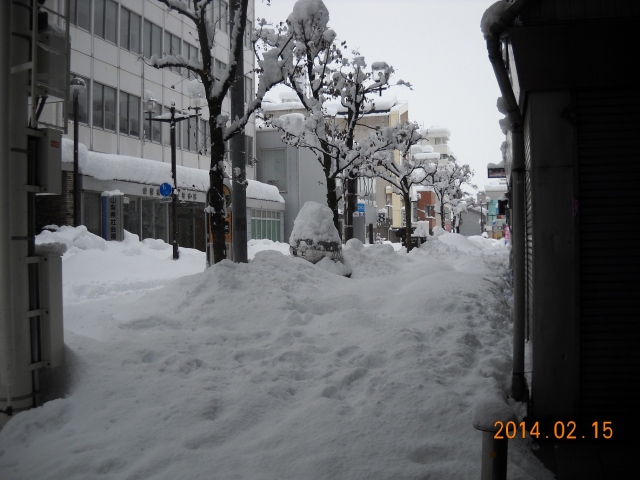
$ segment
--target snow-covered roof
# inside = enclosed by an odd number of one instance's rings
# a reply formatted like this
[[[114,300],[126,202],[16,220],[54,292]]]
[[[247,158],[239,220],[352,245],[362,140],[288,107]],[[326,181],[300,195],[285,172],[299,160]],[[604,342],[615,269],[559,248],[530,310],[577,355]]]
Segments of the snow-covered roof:
[[[159,185],[166,182],[172,184],[171,164],[158,161],[129,156],[96,152],[88,150],[84,144],[79,144],[79,173],[104,181],[117,180],[144,184]],[[177,175],[179,187],[206,192],[209,185],[209,171],[177,165]],[[286,203],[276,187],[253,180],[248,180],[247,197],[258,200],[266,200],[281,203]],[[66,138],[62,138],[62,162],[73,163],[73,140]]]
[[[446,134],[450,136],[451,132],[448,128],[437,125],[433,125],[424,131],[423,131],[425,135],[429,135],[433,134],[438,136],[440,136],[436,134]]]
[[[293,110],[304,109],[303,105],[298,99],[297,95],[291,91],[278,91],[266,95],[264,99],[261,107],[264,112],[268,112],[289,111]],[[365,106],[365,111],[371,114],[381,113],[385,114],[391,111],[399,111],[406,105],[406,101],[400,100],[393,94],[385,91],[382,96],[372,95]],[[339,99],[325,101],[322,106],[330,116],[347,114],[347,109],[341,103]]]

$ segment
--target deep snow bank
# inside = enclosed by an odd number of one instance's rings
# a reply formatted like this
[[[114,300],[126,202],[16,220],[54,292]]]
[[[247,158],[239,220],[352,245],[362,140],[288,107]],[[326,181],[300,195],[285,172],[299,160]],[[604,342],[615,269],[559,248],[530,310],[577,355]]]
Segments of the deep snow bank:
[[[507,249],[501,254],[469,253],[435,240],[408,254],[397,254],[387,245],[364,247],[353,241],[344,252],[354,272],[351,280],[331,273],[306,262],[271,251],[258,252],[248,265],[225,261],[205,271],[194,267],[191,275],[165,281],[164,287],[131,295],[113,295],[112,287],[131,275],[146,283],[152,275],[182,267],[164,257],[171,254],[132,240],[128,245],[107,244],[107,250],[94,249],[65,256],[65,280],[78,287],[95,280],[86,270],[103,271],[103,296],[95,284],[95,301],[65,304],[69,388],[67,397],[15,416],[0,433],[0,470],[5,478],[238,479],[399,479],[422,478],[476,479],[480,471],[480,434],[472,428],[473,406],[485,399],[500,399],[510,373],[510,327],[503,275]],[[509,479],[551,479],[527,449],[526,440],[511,441]],[[126,272],[111,268],[119,257],[127,258]],[[65,295],[78,297],[76,291],[65,288]]]

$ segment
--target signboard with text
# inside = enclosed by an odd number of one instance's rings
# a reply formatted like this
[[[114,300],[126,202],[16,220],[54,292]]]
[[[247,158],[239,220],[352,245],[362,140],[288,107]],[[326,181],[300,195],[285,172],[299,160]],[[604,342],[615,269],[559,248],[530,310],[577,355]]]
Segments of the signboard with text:
[[[123,215],[123,203],[124,195],[119,192],[103,192],[102,197],[102,227],[101,232],[104,239],[108,241],[124,241]]]
[[[506,178],[506,173],[505,168],[488,168],[488,178]]]

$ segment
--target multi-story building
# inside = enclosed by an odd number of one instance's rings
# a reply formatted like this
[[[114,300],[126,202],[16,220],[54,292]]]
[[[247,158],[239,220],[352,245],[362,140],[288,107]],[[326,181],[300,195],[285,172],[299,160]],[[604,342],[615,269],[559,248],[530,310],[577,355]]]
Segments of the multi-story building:
[[[432,146],[434,153],[439,153],[438,165],[442,166],[446,165],[450,157],[455,156],[449,145],[451,133],[448,128],[435,125],[422,131],[424,138],[420,143],[424,145]],[[442,213],[439,207],[439,201],[434,192],[433,197],[433,204],[435,207],[433,210],[433,219],[429,219],[431,228],[442,225]],[[449,231],[451,227],[451,220],[450,205],[445,197],[444,214],[445,220],[444,222],[446,231]]]
[[[206,107],[194,111],[193,85],[194,75],[184,68],[157,69],[148,64],[151,57],[166,54],[180,55],[186,60],[200,57],[200,45],[192,22],[156,0],[69,0],[69,15],[71,47],[70,62],[71,78],[78,77],[84,80],[86,88],[79,96],[79,141],[90,151],[86,161],[108,162],[115,157],[90,154],[94,152],[155,161],[166,164],[171,162],[169,123],[153,122],[152,117],[167,113],[173,104],[178,112],[200,112],[200,116],[176,123],[176,161],[179,166],[190,169],[208,170],[210,166],[209,115]],[[82,221],[92,233],[100,234],[100,200],[102,191],[118,188],[125,194],[125,229],[137,234],[143,239],[150,237],[168,240],[170,218],[168,204],[161,202],[157,184],[127,177],[121,169],[104,167],[105,174],[99,178],[84,175],[82,198]],[[180,245],[204,248],[204,213],[206,185],[182,185],[178,176],[181,200],[179,210]],[[214,0],[206,11],[216,26],[215,67],[224,70],[229,60],[230,11],[228,0]],[[63,181],[65,186],[59,211],[48,198],[49,207],[39,209],[47,215],[39,223],[69,223],[74,213],[66,206],[72,184],[71,165],[63,155]],[[244,58],[246,95],[254,95],[254,56],[246,35]],[[246,127],[247,178],[255,179],[255,171],[253,158],[255,125],[252,120]],[[61,116],[61,109],[49,107],[42,112],[41,121],[55,124]],[[264,205],[248,197],[249,217],[261,218]],[[70,96],[68,137],[73,138],[73,111]],[[247,29],[252,29],[254,15],[254,1],[250,0]],[[52,0],[46,6],[61,11],[66,0]],[[266,206],[280,215],[283,205]],[[229,114],[230,105],[228,97],[223,104],[223,112]]]

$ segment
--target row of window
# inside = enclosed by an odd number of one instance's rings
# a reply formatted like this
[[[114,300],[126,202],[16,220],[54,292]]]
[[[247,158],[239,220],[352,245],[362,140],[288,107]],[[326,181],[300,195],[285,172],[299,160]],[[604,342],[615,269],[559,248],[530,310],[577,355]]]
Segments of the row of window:
[[[90,117],[92,127],[115,132],[135,137],[143,137],[148,141],[170,145],[170,128],[169,123],[150,120],[152,118],[170,112],[169,106],[156,105],[154,112],[145,112],[144,124],[141,128],[141,110],[142,102],[140,97],[123,91],[118,92],[115,88],[84,78],[87,88],[78,98],[78,122],[89,124]],[[196,117],[176,123],[176,147],[204,155],[210,153],[210,138],[209,121]],[[253,137],[246,136],[245,156],[248,164],[253,164]],[[70,98],[69,113],[69,119],[73,121],[73,98]],[[89,98],[91,98],[91,108],[89,108]]]
[[[180,55],[186,60],[199,58],[199,49],[166,30],[165,29],[163,46],[163,29],[146,19],[142,23],[142,17],[122,6],[120,12],[120,47],[136,54],[142,53],[146,59],[155,55],[159,57],[165,54]],[[113,0],[94,0],[93,31],[94,35],[116,44],[118,36],[118,18],[117,14],[118,4]],[[91,31],[91,0],[70,0],[70,23],[87,31]],[[213,7],[209,12],[211,16],[210,21],[214,22],[218,30],[228,33],[229,23],[228,3],[220,0],[214,0]],[[246,47],[250,47],[251,32],[253,27],[251,21],[247,21],[244,42]],[[173,72],[189,77],[193,76],[188,70],[177,67],[172,67]]]
[[[281,239],[281,234],[280,230],[281,224],[281,216],[280,212],[267,210],[251,209],[251,239],[268,239],[278,243]]]

